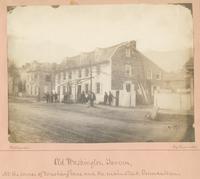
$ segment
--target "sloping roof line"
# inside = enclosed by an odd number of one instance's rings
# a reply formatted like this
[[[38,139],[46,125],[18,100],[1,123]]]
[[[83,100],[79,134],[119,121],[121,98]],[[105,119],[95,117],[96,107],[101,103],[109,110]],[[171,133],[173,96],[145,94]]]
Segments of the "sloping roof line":
[[[70,57],[67,57],[59,66],[59,70],[73,68],[77,67],[86,66],[90,65],[90,63],[95,64],[103,63],[104,62],[108,62],[114,54],[118,48],[127,43],[128,42],[124,42],[110,47],[102,48],[97,48],[93,51],[87,52],[82,53],[78,55]]]

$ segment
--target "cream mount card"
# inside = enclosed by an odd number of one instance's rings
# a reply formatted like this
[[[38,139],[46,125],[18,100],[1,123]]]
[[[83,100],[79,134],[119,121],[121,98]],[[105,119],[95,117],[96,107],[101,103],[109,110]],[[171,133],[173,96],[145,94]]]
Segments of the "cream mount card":
[[[200,3],[196,1],[148,0],[137,1],[133,0],[121,1],[112,0],[98,1],[84,1],[46,0],[41,2],[36,0],[7,0],[0,3],[0,64],[1,71],[0,132],[0,175],[4,178],[128,178],[136,177],[141,178],[199,178],[198,166],[199,162],[199,101],[200,97],[198,91],[199,81],[198,77],[199,67],[199,11]]]

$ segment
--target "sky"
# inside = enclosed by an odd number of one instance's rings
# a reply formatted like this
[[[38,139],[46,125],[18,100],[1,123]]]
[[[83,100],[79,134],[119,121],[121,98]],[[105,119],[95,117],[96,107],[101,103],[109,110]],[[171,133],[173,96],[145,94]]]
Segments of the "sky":
[[[91,51],[98,47],[108,47],[126,41],[137,40],[137,49],[146,55],[161,67],[169,71],[178,69],[188,58],[192,56],[193,40],[193,31],[192,16],[190,10],[180,5],[164,5],[130,4],[128,5],[95,5],[73,6],[61,6],[58,8],[53,8],[50,6],[34,6],[18,7],[8,14],[7,20],[8,42],[8,58],[15,61],[16,65],[22,65],[26,63],[35,60],[42,62],[60,62],[66,57],[76,55],[82,52]]]

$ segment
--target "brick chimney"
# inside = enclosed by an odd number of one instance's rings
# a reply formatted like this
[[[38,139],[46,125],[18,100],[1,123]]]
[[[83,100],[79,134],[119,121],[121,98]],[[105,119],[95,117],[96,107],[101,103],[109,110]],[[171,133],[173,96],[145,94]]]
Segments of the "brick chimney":
[[[129,42],[129,46],[134,49],[136,49],[136,41],[134,40],[130,41]]]

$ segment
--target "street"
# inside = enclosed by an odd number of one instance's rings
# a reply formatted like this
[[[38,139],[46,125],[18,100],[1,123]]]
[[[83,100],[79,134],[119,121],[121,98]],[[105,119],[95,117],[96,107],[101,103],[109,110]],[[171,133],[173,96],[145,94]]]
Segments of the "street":
[[[181,119],[177,118],[163,119],[156,121],[148,119],[144,116],[148,113],[149,109],[137,108],[133,109],[129,108],[120,108],[97,105],[93,108],[86,105],[76,104],[47,103],[43,102],[33,102],[31,101],[18,99],[18,100],[9,100],[9,124],[10,136],[9,141],[13,143],[96,143],[119,142],[167,142],[191,140],[188,136],[188,131],[191,126],[188,126],[188,119]]]

